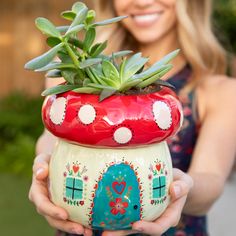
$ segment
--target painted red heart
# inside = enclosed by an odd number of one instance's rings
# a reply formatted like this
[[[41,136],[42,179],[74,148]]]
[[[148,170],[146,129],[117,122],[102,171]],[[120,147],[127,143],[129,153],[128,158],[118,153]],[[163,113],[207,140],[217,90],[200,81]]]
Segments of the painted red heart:
[[[74,173],[77,173],[79,169],[79,166],[73,166],[73,169]]]
[[[123,181],[119,183],[119,182],[116,181],[112,183],[112,187],[114,191],[118,194],[122,194],[126,186],[126,182]]]
[[[161,168],[161,166],[160,162],[159,164],[156,164],[156,168],[159,172]]]

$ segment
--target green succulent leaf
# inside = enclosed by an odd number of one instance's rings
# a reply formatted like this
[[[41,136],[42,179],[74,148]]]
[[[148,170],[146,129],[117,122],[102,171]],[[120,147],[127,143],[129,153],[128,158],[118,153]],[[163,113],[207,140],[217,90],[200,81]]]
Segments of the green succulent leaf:
[[[126,56],[134,52],[130,50],[124,50],[122,51],[114,52],[109,56],[110,58],[115,57],[115,58],[122,57]]]
[[[119,80],[119,73],[116,68],[110,61],[104,60],[103,59],[102,65],[102,69],[105,76],[105,77],[109,78],[111,77],[117,80]]]
[[[75,2],[72,6],[72,12],[74,12],[76,14],[79,12],[83,9],[87,8],[87,6],[82,2]]]
[[[124,66],[123,73],[121,79],[121,81],[125,81],[135,74],[138,71],[143,67],[148,60],[148,58],[145,58],[141,57],[141,53],[137,53],[128,59]]]
[[[40,56],[33,59],[27,63],[25,65],[25,69],[36,70],[45,66],[53,60],[57,54],[57,53],[64,45],[65,44],[61,43],[59,44],[45,53]]]
[[[75,78],[77,74],[77,71],[75,70],[63,70],[61,73],[65,80],[70,84],[75,84]]]
[[[46,77],[49,78],[57,78],[62,76],[61,71],[56,69],[52,70],[51,70],[46,73]]]
[[[69,26],[67,25],[65,26],[59,26],[55,28],[61,33],[63,33],[67,32],[68,28],[69,30]]]
[[[79,24],[83,23],[83,22],[86,18],[88,10],[87,6],[84,3],[78,2],[74,4],[72,8],[72,11],[76,13],[76,16],[71,24],[69,28],[69,30],[75,26]]]
[[[69,28],[65,35],[66,36],[73,34],[73,33],[77,33],[83,29],[84,29],[85,24],[84,26],[84,24],[81,24],[77,25],[71,28]]]
[[[101,90],[106,89],[114,90],[114,88],[110,86],[106,85],[104,85],[93,83],[88,84],[89,87],[91,87],[99,89],[103,89]]]
[[[41,95],[44,96],[46,96],[54,94],[58,94],[73,90],[79,87],[78,85],[57,85],[57,86],[49,88],[43,91]]]
[[[61,13],[61,15],[64,19],[68,20],[73,21],[76,16],[76,13],[72,11],[65,11]]]
[[[88,52],[93,43],[95,39],[96,33],[95,28],[91,27],[93,28],[89,28],[86,33],[85,36],[85,38],[83,42],[84,46],[83,44],[83,50],[87,52]]]
[[[102,43],[98,43],[93,46],[90,51],[90,56],[93,57],[97,57],[107,46],[107,41],[106,41]]]
[[[52,62],[45,66],[35,70],[35,71],[40,72],[42,72],[55,69],[76,69],[75,65],[71,63],[66,63],[56,62]]]
[[[48,46],[53,47],[61,43],[61,40],[59,38],[53,37],[48,37],[46,41],[48,45]]]
[[[122,84],[120,88],[118,89],[121,91],[126,91],[132,88],[133,87],[134,87],[143,81],[139,79],[134,79],[136,80],[129,80],[123,83]]]
[[[80,69],[84,69],[88,67],[92,66],[101,62],[103,60],[100,58],[90,58],[85,60],[81,62],[80,63],[80,67],[79,65]]]
[[[86,21],[87,24],[91,24],[94,20],[96,16],[96,14],[94,10],[89,10],[87,14]]]
[[[159,79],[154,82],[157,86],[158,85],[168,87],[172,89],[175,89],[175,86],[174,86],[170,83],[166,81]]]
[[[126,16],[120,16],[118,17],[117,17],[105,20],[98,22],[93,23],[92,26],[102,26],[118,22],[128,17]]]
[[[101,89],[99,89],[91,87],[79,87],[81,88],[77,88],[73,90],[74,92],[81,93],[94,94],[96,94],[100,93]]]
[[[147,87],[147,86],[152,84],[157,80],[159,79],[169,71],[170,71],[170,69],[174,66],[170,65],[166,65],[162,67],[164,68],[158,73],[143,81],[137,85],[137,87],[142,88]]]
[[[99,98],[99,102],[103,101],[105,99],[115,94],[117,91],[116,89],[103,89],[101,93],[100,94]]]
[[[35,20],[35,23],[38,29],[45,34],[52,37],[61,38],[60,32],[58,30],[48,19],[41,17],[40,17]]]
[[[74,38],[69,38],[68,42],[72,45],[81,49],[83,49],[83,42],[81,40]]]

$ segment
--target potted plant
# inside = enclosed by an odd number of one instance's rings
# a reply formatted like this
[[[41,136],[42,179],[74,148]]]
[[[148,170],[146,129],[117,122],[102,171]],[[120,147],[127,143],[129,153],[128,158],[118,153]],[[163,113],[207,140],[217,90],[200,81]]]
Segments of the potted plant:
[[[121,51],[106,55],[102,53],[106,47],[107,42],[94,43],[96,36],[96,27],[118,22],[126,17],[118,17],[95,23],[95,12],[88,9],[84,3],[76,2],[70,11],[66,11],[61,14],[63,18],[71,21],[71,25],[56,27],[46,18],[36,18],[36,25],[47,37],[47,44],[52,48],[47,52],[25,64],[25,68],[37,71],[47,71],[47,77],[64,77],[65,83],[46,89],[42,94],[46,97],[42,110],[42,117],[46,128],[58,138],[50,163],[49,186],[51,200],[68,211],[71,220],[94,229],[126,229],[131,228],[132,223],[140,219],[149,220],[154,220],[165,210],[169,201],[168,189],[172,179],[172,168],[170,155],[165,139],[174,134],[179,130],[183,117],[180,104],[174,92],[170,89],[171,85],[159,79],[173,67],[168,63],[177,55],[178,50],[169,54],[149,68],[144,67],[148,60],[139,53],[132,55],[132,51]],[[80,31],[84,33],[83,40],[77,36]],[[60,60],[54,61],[55,56]]]

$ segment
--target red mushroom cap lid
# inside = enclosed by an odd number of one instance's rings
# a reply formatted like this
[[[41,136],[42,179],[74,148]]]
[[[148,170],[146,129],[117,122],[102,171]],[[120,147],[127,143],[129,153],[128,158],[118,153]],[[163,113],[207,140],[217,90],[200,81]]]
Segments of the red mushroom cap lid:
[[[42,117],[46,128],[54,135],[80,145],[102,147],[119,147],[123,148],[128,147],[132,147],[160,142],[173,135],[179,130],[183,119],[181,104],[173,92],[168,88],[162,88],[160,91],[148,94],[128,95],[115,95],[99,102],[99,95],[89,94],[81,94],[70,91],[59,95],[51,95],[46,98],[42,110]]]

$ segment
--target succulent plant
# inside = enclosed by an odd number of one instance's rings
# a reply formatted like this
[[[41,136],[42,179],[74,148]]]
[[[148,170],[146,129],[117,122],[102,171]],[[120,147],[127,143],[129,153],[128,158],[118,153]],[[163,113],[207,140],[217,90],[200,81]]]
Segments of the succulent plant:
[[[66,92],[71,90],[80,93],[85,93],[100,94],[100,101],[116,93],[125,94],[131,91],[141,92],[144,88],[155,84],[157,89],[161,86],[171,86],[170,84],[159,79],[173,67],[169,62],[177,55],[179,50],[175,50],[148,68],[145,67],[149,59],[142,56],[140,52],[132,55],[133,52],[129,50],[114,52],[110,55],[104,55],[103,52],[107,45],[107,41],[99,43],[94,43],[96,38],[96,27],[118,22],[127,17],[123,16],[113,18],[98,22],[95,22],[95,10],[90,10],[83,2],[77,2],[73,5],[71,10],[62,12],[61,16],[72,23],[69,25],[57,27],[47,19],[41,17],[37,18],[35,22],[38,29],[47,36],[46,42],[52,48],[42,55],[26,63],[25,68],[39,72],[47,72],[46,76],[54,78],[60,77],[64,77],[65,83],[47,89],[41,94],[44,96]],[[79,32],[83,32],[83,41],[79,36]],[[60,59],[55,61],[56,57]]]

